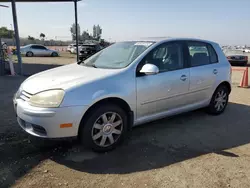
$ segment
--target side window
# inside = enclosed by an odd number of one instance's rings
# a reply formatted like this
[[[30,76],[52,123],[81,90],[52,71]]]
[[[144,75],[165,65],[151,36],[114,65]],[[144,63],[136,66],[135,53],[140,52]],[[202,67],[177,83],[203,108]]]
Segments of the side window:
[[[33,49],[38,49],[36,45],[34,45],[30,47]]]
[[[45,50],[46,48],[42,46],[36,45],[31,46],[32,49],[36,49],[41,50],[39,49]]]
[[[38,46],[37,49],[45,50],[47,49],[43,46]]]
[[[208,48],[210,56],[210,63],[217,63],[218,61],[218,56],[213,47],[209,44],[208,43]]]
[[[166,43],[159,46],[154,49],[146,56],[144,64],[150,63],[155,65],[159,68],[160,72],[163,72],[176,70],[184,68],[183,54],[182,49],[182,44],[180,43],[176,43],[172,42],[170,43]]]
[[[191,67],[200,66],[210,64],[209,53],[206,43],[198,42],[188,42],[188,47],[190,58]]]
[[[218,61],[218,57],[213,47],[209,44],[202,42],[188,42],[188,47],[190,58],[191,67],[201,66],[203,65],[207,65],[213,63],[217,63]]]

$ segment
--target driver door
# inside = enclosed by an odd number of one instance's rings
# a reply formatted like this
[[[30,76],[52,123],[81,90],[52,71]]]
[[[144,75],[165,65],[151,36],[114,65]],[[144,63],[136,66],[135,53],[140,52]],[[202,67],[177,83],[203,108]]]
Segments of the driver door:
[[[136,80],[137,88],[137,120],[159,115],[161,113],[176,109],[187,104],[185,97],[188,93],[189,87],[189,69],[184,59],[184,44],[180,41],[176,41],[174,42],[169,42],[162,44],[154,49],[146,55],[144,59],[140,63],[137,68],[137,76]],[[139,72],[144,64],[152,64],[156,65],[159,69],[159,73],[154,75],[147,75],[139,73]]]

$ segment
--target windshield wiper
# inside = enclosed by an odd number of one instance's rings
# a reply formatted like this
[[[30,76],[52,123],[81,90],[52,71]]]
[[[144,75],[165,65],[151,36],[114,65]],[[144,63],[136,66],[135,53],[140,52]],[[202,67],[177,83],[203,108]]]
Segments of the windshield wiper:
[[[80,64],[85,62],[82,60],[78,60],[77,64],[79,65]]]

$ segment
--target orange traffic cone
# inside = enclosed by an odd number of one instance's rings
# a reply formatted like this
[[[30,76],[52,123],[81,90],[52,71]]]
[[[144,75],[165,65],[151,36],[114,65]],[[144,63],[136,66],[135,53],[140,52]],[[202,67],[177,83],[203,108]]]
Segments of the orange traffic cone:
[[[250,87],[248,85],[248,67],[246,67],[246,71],[245,69],[241,83],[239,87],[246,88]]]

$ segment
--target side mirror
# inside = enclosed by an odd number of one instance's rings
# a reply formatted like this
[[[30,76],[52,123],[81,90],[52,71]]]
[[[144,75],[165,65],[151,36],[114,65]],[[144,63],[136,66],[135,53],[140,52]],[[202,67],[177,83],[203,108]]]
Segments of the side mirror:
[[[147,75],[151,75],[158,74],[159,73],[159,69],[156,65],[150,64],[145,64],[140,71],[140,73],[143,73]]]

